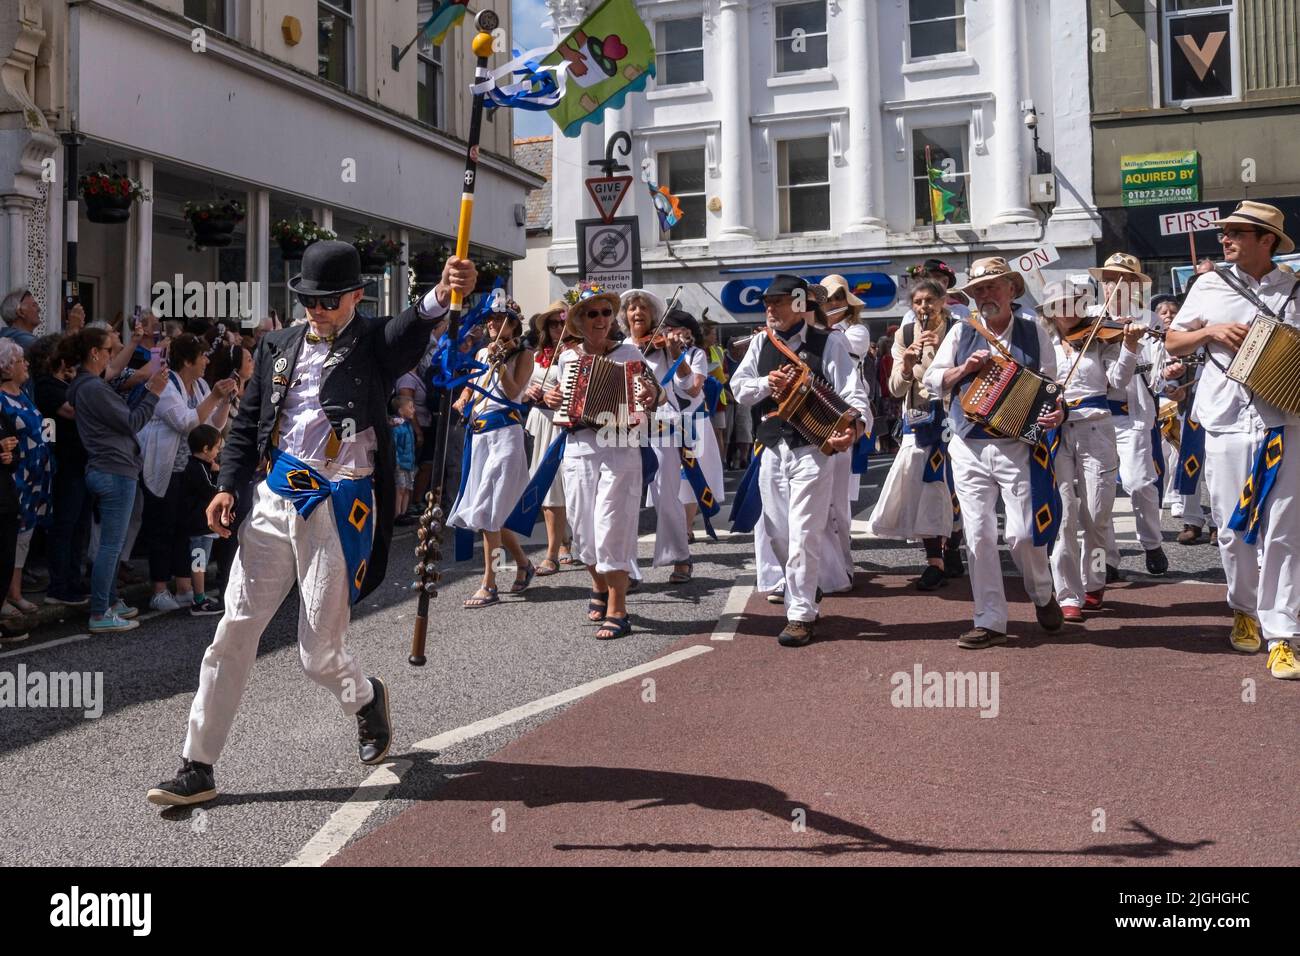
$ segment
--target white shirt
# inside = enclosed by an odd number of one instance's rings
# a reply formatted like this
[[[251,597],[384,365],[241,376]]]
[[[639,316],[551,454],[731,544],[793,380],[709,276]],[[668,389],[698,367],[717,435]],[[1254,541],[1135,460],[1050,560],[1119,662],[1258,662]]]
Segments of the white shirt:
[[[849,324],[847,320],[837,323],[832,327],[833,331],[842,333],[845,337],[848,350],[852,358],[859,362],[865,357],[872,342],[872,338],[870,330],[860,323]]]
[[[1094,341],[1080,359],[1078,351],[1083,342],[1068,344],[1052,332],[1057,368],[1057,381],[1062,383],[1078,359],[1078,365],[1064,393],[1066,403],[1096,395],[1106,396],[1111,389],[1122,390],[1128,388],[1138,361],[1138,353],[1123,346],[1122,342],[1101,343]],[[1108,408],[1080,408],[1069,409],[1069,420],[1082,421],[1106,417],[1111,414]]]
[[[686,386],[697,376],[702,378],[708,376],[708,358],[706,353],[698,347],[690,346],[682,363],[690,368],[691,374],[685,379],[675,378],[671,385],[677,395],[679,407],[684,415],[693,415],[703,404],[705,394],[703,386],[697,395],[691,397],[686,390]]]
[[[922,383],[932,395],[941,395],[946,399],[952,390],[943,388],[943,377],[945,372],[955,367],[956,346],[966,322],[954,321],[935,355],[935,359],[922,377]],[[1035,370],[1050,380],[1056,381],[1058,373],[1056,351],[1048,331],[1037,317],[1022,310],[1017,316],[1030,322],[1036,331],[1039,342],[1040,368]],[[986,321],[985,326],[1009,352],[1014,324],[1010,322],[1001,334],[994,333]],[[995,351],[981,336],[976,351],[983,349]]]
[[[1219,366],[1229,367],[1235,354],[1221,343],[1210,341],[1205,346],[1209,355],[1197,387],[1195,414],[1201,424],[1214,433],[1254,431],[1250,394],[1245,387],[1229,379]],[[1251,324],[1258,310],[1217,274],[1205,273],[1197,280],[1170,327],[1174,331],[1193,331],[1215,324],[1236,323]],[[1279,314],[1296,280],[1295,276],[1275,267],[1258,282],[1235,266],[1229,265],[1235,277],[1275,312]],[[1300,419],[1255,396],[1254,409],[1266,427],[1300,423]],[[1300,304],[1293,300],[1282,317],[1288,324],[1300,326]]]
[[[569,432],[564,452],[566,457],[582,457],[596,454],[601,448],[599,439],[604,429],[592,428],[585,428]],[[634,361],[644,361],[644,357],[639,349],[629,340],[624,340],[603,356],[606,360],[623,363]],[[558,360],[555,375],[558,381],[562,382],[567,366],[578,360],[587,353],[568,348]]]
[[[836,335],[828,335],[822,357],[822,376],[845,402],[861,414],[868,429],[872,422],[868,397],[855,363],[849,353],[846,338]],[[750,340],[746,353],[730,379],[733,394],[742,405],[752,406],[769,397],[771,393],[767,376],[758,372],[759,355],[768,336],[760,331]],[[797,353],[804,343],[807,328],[806,323],[793,337],[784,340],[786,345]]]

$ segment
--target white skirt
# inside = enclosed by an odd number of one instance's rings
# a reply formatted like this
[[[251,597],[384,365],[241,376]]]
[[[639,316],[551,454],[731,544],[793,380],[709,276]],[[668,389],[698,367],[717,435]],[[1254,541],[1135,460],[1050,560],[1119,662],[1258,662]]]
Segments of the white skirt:
[[[711,426],[709,419],[701,417],[696,419],[696,433],[694,446],[691,450],[695,453],[703,474],[716,501],[721,505],[725,500],[724,478],[722,464],[715,431]],[[679,501],[684,504],[697,504],[693,488],[688,481],[682,480],[679,491]]]
[[[499,531],[521,498],[529,480],[523,429],[511,425],[473,436],[470,469],[463,493],[454,506],[449,522],[451,526],[476,531]]]
[[[544,411],[534,406],[530,411],[525,424],[526,430],[534,439],[531,461],[529,467],[529,478],[535,473],[548,449],[560,431],[553,423],[553,412],[549,410]],[[559,468],[555,477],[542,502],[542,507],[565,507],[563,475],[563,469]]]
[[[900,448],[892,464],[868,524],[868,532],[876,538],[911,541],[929,537],[947,537],[953,533],[953,513],[951,495],[946,480],[928,483],[922,481],[930,451],[916,444],[914,435],[908,434],[903,437]]]

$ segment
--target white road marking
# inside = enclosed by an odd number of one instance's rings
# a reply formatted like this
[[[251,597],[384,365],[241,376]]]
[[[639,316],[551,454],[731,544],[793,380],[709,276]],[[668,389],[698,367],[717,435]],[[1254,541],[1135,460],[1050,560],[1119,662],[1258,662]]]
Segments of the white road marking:
[[[415,743],[413,749],[439,751],[590,695],[601,689],[709,652],[712,648],[701,643],[634,667],[574,687],[520,706],[499,714]],[[334,812],[326,823],[285,866],[321,866],[340,851],[357,832],[413,763],[406,760],[396,760],[374,771],[346,803]]]
[[[710,638],[711,641],[732,641],[743,617],[743,611],[756,585],[756,574],[746,574],[738,577],[729,592],[728,597],[713,633]]]
[[[396,760],[378,767],[346,802],[334,812],[324,826],[315,834],[295,857],[284,865],[288,867],[304,867],[321,866],[351,839],[372,813],[400,781],[403,773],[413,765],[410,760]]]
[[[91,634],[78,634],[30,645],[23,644],[16,649],[0,653],[0,658],[4,658],[40,652],[46,649],[84,640],[90,638]]]

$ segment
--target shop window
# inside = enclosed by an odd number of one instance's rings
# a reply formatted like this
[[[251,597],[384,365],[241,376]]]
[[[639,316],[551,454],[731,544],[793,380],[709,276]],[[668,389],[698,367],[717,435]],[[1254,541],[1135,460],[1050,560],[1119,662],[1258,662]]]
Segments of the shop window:
[[[827,68],[827,8],[824,0],[813,2],[779,4],[774,7],[776,25],[775,54],[776,74],[782,74]]]
[[[790,234],[829,231],[830,224],[829,141],[827,137],[780,141],[777,145],[779,230],[780,234]]]
[[[354,66],[354,35],[353,0],[318,1],[318,77],[347,89],[351,89]]]
[[[909,24],[908,28],[909,58],[914,60],[961,52],[966,50],[965,26],[965,0],[909,0]]]
[[[701,148],[660,153],[658,157],[659,182],[678,198],[683,215],[682,220],[667,233],[668,238],[674,241],[689,239],[704,239],[706,235],[705,151]]]
[[[1226,102],[1239,99],[1239,68],[1236,51],[1236,3],[1231,0],[1164,0],[1162,56],[1165,104],[1171,106],[1180,106],[1192,103]]]
[[[914,204],[914,223],[917,227],[940,223],[969,223],[969,183],[970,177],[967,148],[967,128],[954,126],[912,130],[912,169]]]
[[[658,87],[702,82],[704,77],[704,58],[702,17],[693,17],[659,21],[656,25],[656,71],[655,82]]]
[[[228,19],[230,12],[227,0],[184,0],[183,9],[183,14],[186,18],[218,32],[227,34],[231,32]]]

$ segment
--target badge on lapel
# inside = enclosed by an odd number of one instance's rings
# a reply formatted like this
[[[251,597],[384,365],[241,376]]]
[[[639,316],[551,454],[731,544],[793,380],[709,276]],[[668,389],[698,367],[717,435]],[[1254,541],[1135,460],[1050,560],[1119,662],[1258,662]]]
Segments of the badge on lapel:
[[[274,372],[279,375],[285,372],[288,367],[288,358],[285,356],[281,356],[274,362]]]

